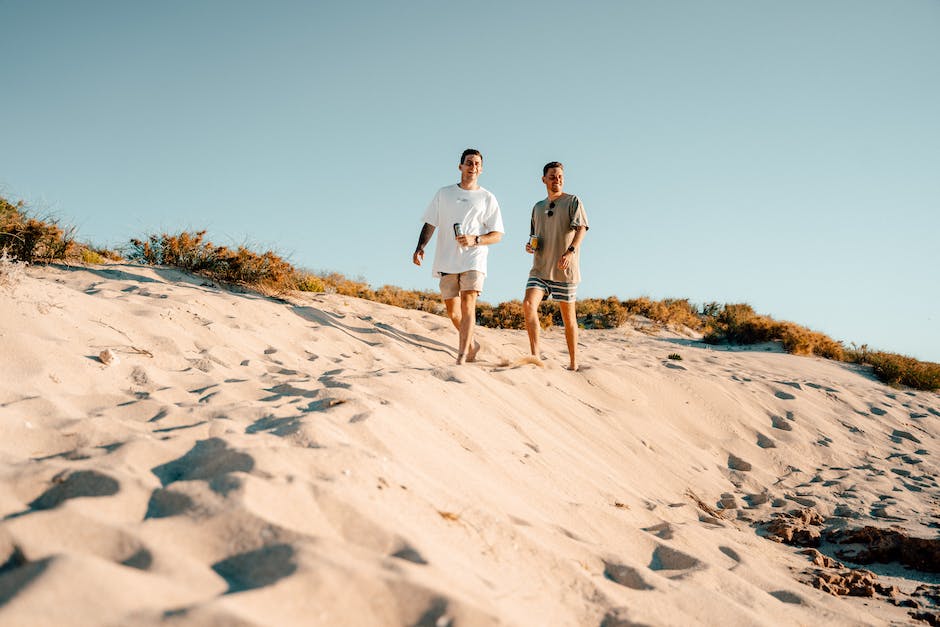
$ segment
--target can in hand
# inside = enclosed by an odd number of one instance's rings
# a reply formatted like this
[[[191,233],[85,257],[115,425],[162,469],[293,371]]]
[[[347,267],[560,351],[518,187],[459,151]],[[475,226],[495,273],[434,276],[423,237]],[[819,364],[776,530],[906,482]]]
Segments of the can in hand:
[[[454,223],[453,227],[455,236],[456,237],[463,235],[463,231],[462,226],[460,223]]]
[[[539,236],[535,234],[530,235],[529,244],[530,248],[534,250],[538,250],[539,240]]]

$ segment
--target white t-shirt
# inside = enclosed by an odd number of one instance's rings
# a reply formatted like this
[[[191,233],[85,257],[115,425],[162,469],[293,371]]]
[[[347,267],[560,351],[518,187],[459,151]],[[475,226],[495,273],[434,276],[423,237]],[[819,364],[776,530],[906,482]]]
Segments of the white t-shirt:
[[[494,195],[482,187],[475,190],[464,190],[457,183],[440,189],[435,195],[424,214],[423,221],[435,227],[438,231],[436,248],[432,270],[432,276],[440,277],[442,273],[453,274],[474,270],[486,273],[488,246],[460,247],[455,240],[454,224],[459,222],[465,235],[484,235],[493,231],[504,233],[504,228],[498,203]]]

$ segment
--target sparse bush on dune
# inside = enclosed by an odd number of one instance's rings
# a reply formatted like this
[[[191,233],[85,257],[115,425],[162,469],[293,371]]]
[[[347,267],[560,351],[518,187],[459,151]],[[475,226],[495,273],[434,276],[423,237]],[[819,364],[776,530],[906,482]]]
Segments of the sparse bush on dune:
[[[217,246],[205,240],[205,230],[193,233],[183,232],[173,235],[168,234],[150,235],[147,240],[132,239],[129,259],[143,263],[173,266],[223,282],[255,288],[268,292],[279,293],[298,288],[298,283],[303,277],[291,264],[273,252],[256,253],[244,247],[233,249],[223,246]]]
[[[778,321],[768,316],[757,314],[749,304],[727,304],[706,322],[707,331],[704,337],[706,342],[715,344],[725,342],[737,344],[750,344],[774,341],[780,341],[787,352],[800,355],[813,355],[841,361],[844,355],[844,348],[840,343],[823,334],[788,321]]]
[[[703,319],[697,308],[686,299],[666,299],[658,301],[652,301],[646,296],[628,300],[623,303],[630,314],[641,315],[651,320],[666,326],[674,328],[686,327],[693,330],[701,330],[703,326]]]
[[[323,292],[326,288],[326,284],[321,277],[306,271],[298,271],[296,278],[296,284],[295,288],[299,291],[306,292]]]
[[[75,229],[71,227],[61,226],[58,219],[51,216],[37,217],[22,200],[14,203],[0,196],[0,250],[5,250],[9,259],[27,263],[60,261],[68,263],[76,262],[99,264],[123,259],[120,254],[114,251],[78,242],[74,238]]]
[[[376,292],[364,281],[356,281],[347,278],[342,274],[333,272],[323,277],[327,287],[326,291],[347,296],[352,296],[370,300],[376,300]]]
[[[386,285],[376,290],[374,300],[382,303],[409,309],[424,311],[431,313],[443,313],[444,307],[440,300],[439,296],[436,292],[408,290],[394,286]]]
[[[525,323],[523,306],[521,300],[513,300],[500,303],[494,306],[484,302],[478,303],[477,312],[477,324],[488,328],[525,329]],[[545,328],[552,323],[549,317],[548,325],[543,322],[541,327]],[[540,310],[540,319],[542,313]]]
[[[0,250],[6,250],[11,258],[24,262],[65,260],[76,252],[76,246],[73,241],[74,229],[60,227],[57,220],[50,217],[43,219],[31,216],[24,202],[20,201],[14,204],[0,196]]]
[[[845,361],[872,366],[873,372],[880,380],[894,386],[902,385],[921,390],[940,390],[940,364],[920,361],[908,356],[886,352],[869,350],[867,345],[860,346],[845,351]]]
[[[82,262],[88,264],[103,264],[109,261],[115,262],[124,261],[123,256],[115,250],[82,244],[77,244],[79,251],[79,256]]]
[[[616,297],[612,296],[606,299],[585,299],[577,302],[576,308],[579,325],[584,328],[589,329],[618,328],[628,321],[630,313],[626,307]]]

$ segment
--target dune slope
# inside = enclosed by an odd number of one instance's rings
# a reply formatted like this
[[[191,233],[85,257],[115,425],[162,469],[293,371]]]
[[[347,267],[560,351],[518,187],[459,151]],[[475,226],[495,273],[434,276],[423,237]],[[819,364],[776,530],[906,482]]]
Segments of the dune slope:
[[[629,328],[581,333],[582,372],[567,372],[562,332],[546,332],[544,366],[524,362],[525,332],[479,329],[484,348],[477,363],[454,366],[456,334],[445,318],[334,295],[296,295],[283,300],[232,292],[172,269],[118,266],[31,268],[0,295],[0,625],[730,625],[885,624],[912,621],[911,608],[897,607],[884,594],[871,599],[836,597],[805,584],[811,558],[766,537],[761,524],[779,513],[813,507],[831,527],[894,526],[913,536],[935,539],[938,520],[937,443],[940,395],[887,388],[858,367],[767,350],[717,351],[679,337],[646,335]],[[901,599],[912,599],[918,585],[938,583],[935,575],[890,564],[866,566]]]

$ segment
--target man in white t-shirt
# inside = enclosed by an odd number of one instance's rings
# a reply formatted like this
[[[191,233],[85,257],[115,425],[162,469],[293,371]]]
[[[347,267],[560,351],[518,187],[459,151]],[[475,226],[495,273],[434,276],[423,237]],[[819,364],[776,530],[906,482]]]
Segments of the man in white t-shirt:
[[[424,257],[424,250],[436,228],[439,228],[432,270],[433,276],[440,278],[440,289],[448,315],[459,333],[457,364],[474,361],[481,345],[473,340],[477,298],[482,289],[486,273],[488,246],[500,241],[504,231],[499,205],[494,195],[476,182],[482,170],[483,157],[477,149],[467,149],[462,153],[459,168],[461,175],[461,183],[441,188],[435,195],[423,216],[424,225],[420,233],[418,243],[413,255],[413,263],[420,266]]]

